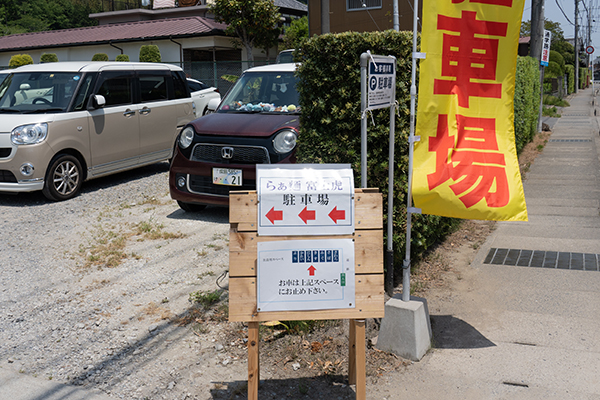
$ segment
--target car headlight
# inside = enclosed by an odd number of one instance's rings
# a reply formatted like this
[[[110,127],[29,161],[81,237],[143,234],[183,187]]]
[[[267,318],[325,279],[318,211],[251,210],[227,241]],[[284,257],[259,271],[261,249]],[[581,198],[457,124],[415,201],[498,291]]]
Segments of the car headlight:
[[[273,141],[274,150],[281,154],[287,153],[294,149],[296,145],[297,136],[295,132],[291,130],[283,130],[277,134]]]
[[[193,128],[189,126],[185,128],[184,129],[181,133],[179,141],[179,144],[182,149],[185,149],[189,147],[193,141],[195,133]]]
[[[14,128],[11,133],[11,140],[13,144],[17,145],[21,145],[36,144],[41,142],[45,140],[47,136],[48,128],[47,123],[40,123],[34,124],[24,125]]]

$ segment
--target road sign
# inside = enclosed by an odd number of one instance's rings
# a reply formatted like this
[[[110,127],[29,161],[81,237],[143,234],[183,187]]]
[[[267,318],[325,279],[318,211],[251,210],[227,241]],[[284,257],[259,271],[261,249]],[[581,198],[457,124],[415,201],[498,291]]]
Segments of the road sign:
[[[258,219],[258,234],[280,236],[309,235],[337,235],[352,234],[354,230],[354,184],[353,171],[348,164],[292,164],[288,165],[257,165]]]
[[[585,51],[586,51],[587,54],[592,54],[594,51],[594,47],[590,45],[591,46],[587,46]]]
[[[396,58],[392,56],[387,56],[371,55],[370,58],[368,68],[368,102],[367,109],[373,109],[386,108],[395,102],[396,61]]]
[[[355,308],[354,240],[350,239],[322,239],[320,240],[293,240],[264,242],[258,243],[257,268],[257,311],[289,311]]]
[[[550,53],[551,37],[552,33],[548,30],[544,30],[544,35],[542,43],[542,51],[540,64],[546,67],[549,65],[549,57]]]

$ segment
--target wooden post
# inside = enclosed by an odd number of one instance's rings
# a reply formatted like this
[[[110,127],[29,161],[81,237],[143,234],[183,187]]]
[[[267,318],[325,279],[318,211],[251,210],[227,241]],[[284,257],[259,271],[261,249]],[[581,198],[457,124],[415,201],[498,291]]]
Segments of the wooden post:
[[[260,375],[259,358],[259,322],[249,322],[248,325],[248,400],[258,400],[258,391]]]
[[[358,320],[352,319],[350,322],[349,343],[350,347],[349,362],[349,385],[356,384],[356,400],[366,400],[366,359],[365,336],[365,319]]]

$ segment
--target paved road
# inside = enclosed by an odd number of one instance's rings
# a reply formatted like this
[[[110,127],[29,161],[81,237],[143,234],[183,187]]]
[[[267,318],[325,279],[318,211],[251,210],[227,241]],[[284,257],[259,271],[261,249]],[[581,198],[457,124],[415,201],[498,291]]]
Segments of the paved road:
[[[598,268],[600,249],[600,198],[599,125],[594,113],[592,89],[585,89],[570,99],[571,104],[554,126],[550,141],[532,166],[524,184],[530,222],[502,222],[479,251],[474,262],[462,272],[461,279],[454,284],[453,293],[445,298],[428,299],[435,335],[436,348],[419,362],[381,382],[377,393],[369,397],[380,399],[600,399],[600,272]]]

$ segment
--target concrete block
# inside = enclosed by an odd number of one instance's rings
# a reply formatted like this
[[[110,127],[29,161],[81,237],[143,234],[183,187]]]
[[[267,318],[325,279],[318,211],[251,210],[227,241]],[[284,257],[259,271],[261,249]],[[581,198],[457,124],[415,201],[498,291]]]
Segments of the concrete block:
[[[388,300],[385,306],[385,316],[381,322],[380,331],[377,339],[376,348],[383,351],[390,352],[407,359],[418,361],[424,356],[431,346],[431,342],[432,334],[427,303],[426,299],[412,296],[408,302],[402,301],[402,295],[398,294]]]

